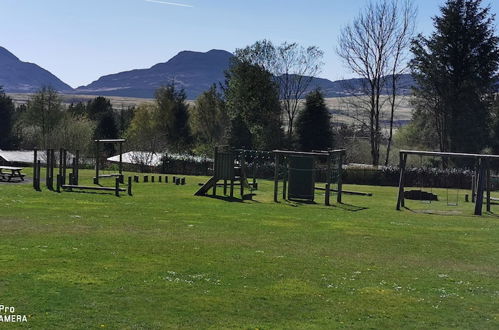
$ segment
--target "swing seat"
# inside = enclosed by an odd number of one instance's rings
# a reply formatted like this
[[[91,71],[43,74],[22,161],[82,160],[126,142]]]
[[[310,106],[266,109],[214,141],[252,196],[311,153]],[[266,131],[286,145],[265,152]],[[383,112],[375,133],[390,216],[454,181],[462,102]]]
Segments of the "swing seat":
[[[404,191],[404,197],[405,199],[414,200],[419,200],[424,203],[431,203],[431,201],[438,201],[438,196],[435,194],[421,190],[407,190],[409,191]]]

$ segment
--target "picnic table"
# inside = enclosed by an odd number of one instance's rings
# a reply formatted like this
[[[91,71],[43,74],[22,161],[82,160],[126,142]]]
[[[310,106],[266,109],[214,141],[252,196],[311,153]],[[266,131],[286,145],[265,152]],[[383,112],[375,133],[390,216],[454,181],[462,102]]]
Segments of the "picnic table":
[[[24,177],[25,175],[21,173],[21,172],[23,168],[18,167],[4,166],[0,166],[0,179],[2,180],[6,180],[9,182],[14,178],[18,178],[22,181],[24,181]]]

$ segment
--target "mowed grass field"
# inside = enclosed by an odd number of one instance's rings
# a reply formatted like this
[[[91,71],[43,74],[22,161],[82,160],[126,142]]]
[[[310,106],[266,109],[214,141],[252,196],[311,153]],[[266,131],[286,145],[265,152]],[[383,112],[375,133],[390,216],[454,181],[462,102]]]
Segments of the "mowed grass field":
[[[396,188],[347,185],[347,189],[373,192],[373,197],[344,196],[344,205],[325,207],[318,193],[318,204],[272,203],[272,182],[262,181],[253,201],[235,201],[206,197],[194,197],[193,193],[206,178],[187,177],[187,186],[150,183],[134,184],[134,197],[107,194],[36,192],[28,185],[0,184],[0,304],[14,306],[17,314],[29,314],[28,323],[2,325],[6,328],[25,327],[39,329],[168,329],[240,328],[252,329],[401,328],[460,328],[499,329],[499,218],[492,213],[481,217],[472,216],[472,204],[461,202],[458,207],[447,207],[445,202],[426,204],[408,201],[408,206],[422,211],[394,211]],[[83,171],[88,181],[92,172]]]

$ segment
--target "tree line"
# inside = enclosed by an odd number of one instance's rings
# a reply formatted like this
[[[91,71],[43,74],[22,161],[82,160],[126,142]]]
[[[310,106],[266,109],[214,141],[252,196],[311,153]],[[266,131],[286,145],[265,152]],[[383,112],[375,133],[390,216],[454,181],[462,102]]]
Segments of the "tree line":
[[[321,89],[312,89],[313,79],[321,72],[323,51],[314,46],[307,47],[287,42],[277,45],[268,40],[262,40],[236,51],[226,72],[224,82],[213,86],[191,102],[187,102],[184,90],[174,82],[157,89],[154,100],[129,109],[114,109],[108,99],[99,97],[86,103],[77,103],[64,108],[57,93],[49,88],[44,88],[27,103],[16,108],[8,96],[0,92],[0,127],[4,133],[0,138],[0,148],[37,146],[45,148],[55,145],[71,148],[93,138],[127,137],[129,141],[129,149],[153,152],[189,153],[210,156],[215,145],[226,144],[234,147],[268,150],[277,148],[296,149],[304,151],[348,146],[363,153],[364,159],[374,165],[389,164],[393,146],[457,152],[499,152],[499,103],[496,97],[499,62],[499,40],[495,33],[494,16],[482,0],[447,0],[434,19],[434,32],[429,36],[415,35],[416,8],[410,0],[381,0],[370,2],[353,21],[341,30],[336,51],[347,69],[362,79],[351,86],[344,86],[348,92],[353,124],[333,123]],[[394,119],[400,105],[401,77],[410,72],[415,81],[410,102],[414,109],[410,124],[399,128]],[[359,136],[368,143],[365,150],[348,142]]]

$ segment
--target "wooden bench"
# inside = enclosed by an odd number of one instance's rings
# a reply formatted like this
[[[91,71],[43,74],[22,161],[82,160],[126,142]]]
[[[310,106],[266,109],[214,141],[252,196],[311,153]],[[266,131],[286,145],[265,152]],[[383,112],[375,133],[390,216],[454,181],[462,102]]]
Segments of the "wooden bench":
[[[23,168],[6,166],[0,166],[0,178],[3,180],[7,180],[9,183],[13,178],[17,178],[21,180],[19,181],[24,181],[24,179],[25,175],[21,173],[21,172]],[[3,171],[10,171],[10,173],[6,173]]]

